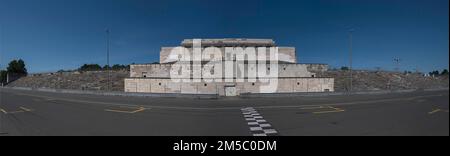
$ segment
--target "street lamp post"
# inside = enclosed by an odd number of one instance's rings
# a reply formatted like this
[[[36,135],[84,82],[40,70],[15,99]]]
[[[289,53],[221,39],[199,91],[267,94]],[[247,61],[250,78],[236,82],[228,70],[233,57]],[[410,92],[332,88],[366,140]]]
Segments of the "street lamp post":
[[[110,91],[111,87],[110,86],[111,82],[111,78],[110,63],[110,41],[109,36],[110,32],[108,28],[106,29],[107,39],[107,66],[108,78],[107,87],[107,91]]]
[[[352,36],[353,30],[350,30],[349,33],[349,73],[350,71],[349,76],[350,74],[349,79],[350,79],[349,82],[349,90],[351,93],[352,89]]]
[[[395,71],[397,72],[401,72],[399,71],[400,69],[400,63],[401,59],[399,58],[394,58],[395,66]]]

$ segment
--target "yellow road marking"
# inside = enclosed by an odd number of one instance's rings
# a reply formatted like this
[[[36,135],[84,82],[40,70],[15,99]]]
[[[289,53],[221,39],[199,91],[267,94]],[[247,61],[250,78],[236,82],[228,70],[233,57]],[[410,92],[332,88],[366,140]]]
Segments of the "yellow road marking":
[[[427,114],[431,114],[429,115],[439,112],[444,112],[448,113],[450,111],[446,110],[439,109],[435,109],[433,110]]]
[[[23,107],[18,107],[21,109],[27,112],[30,112],[34,110]]]
[[[434,109],[434,110],[428,113],[429,114],[433,114],[440,111],[440,109]]]
[[[7,114],[13,114],[20,113],[24,113],[24,111],[20,110],[21,111],[17,111],[7,112]]]
[[[318,114],[331,113],[343,112],[346,110],[333,110],[331,111],[323,111],[317,112],[313,112],[314,114]]]
[[[0,108],[0,112],[5,113],[3,114],[7,114],[7,112],[3,109]]]
[[[313,114],[317,114],[332,113],[342,112],[346,111],[343,109],[330,106],[327,107],[334,110],[329,111],[325,111],[313,112]]]
[[[19,113],[30,112],[34,110],[23,107],[18,107],[22,110],[8,112],[5,110],[0,108],[0,112],[4,113],[5,114],[14,114]]]
[[[106,109],[104,110],[110,112],[125,113],[132,114],[144,111],[145,110],[147,109],[143,107],[139,107],[139,109],[132,111],[117,110],[110,109]]]
[[[318,106],[320,107],[309,107],[299,108],[302,109],[306,110],[311,109],[320,109],[325,107],[321,106]]]
[[[299,108],[302,109],[306,110],[321,109],[331,109],[333,110],[322,111],[312,112],[313,114],[317,114],[332,113],[341,112],[346,111],[340,108],[338,108],[331,106],[319,106],[317,107],[309,107]]]
[[[411,100],[430,97],[444,96],[441,94],[437,95],[431,95],[417,96],[406,98],[396,98],[377,100],[360,101],[346,102],[339,103],[321,104],[304,105],[300,106],[296,105],[286,105],[282,106],[278,105],[270,106],[258,106],[252,108],[259,109],[283,108],[298,108],[307,107],[332,106],[345,106],[350,105],[371,104],[375,104],[383,102],[390,102],[407,100]],[[123,106],[136,107],[136,105],[127,104],[121,103],[115,103],[95,101],[80,100],[63,98],[57,98],[46,96],[42,96],[31,94],[22,94],[22,95],[41,98],[51,98],[54,100],[58,100],[70,102],[82,103],[86,103],[102,105],[117,106]],[[216,108],[194,107],[183,107],[157,106],[143,106],[141,107],[148,108],[171,109],[178,109],[185,110],[183,109],[200,110],[222,110],[237,109],[241,109],[241,107],[224,107]]]

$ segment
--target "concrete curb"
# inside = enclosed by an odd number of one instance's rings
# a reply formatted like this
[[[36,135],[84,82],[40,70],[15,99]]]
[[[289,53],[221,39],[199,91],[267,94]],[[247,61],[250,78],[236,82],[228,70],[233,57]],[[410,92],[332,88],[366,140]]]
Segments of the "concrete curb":
[[[348,92],[331,92],[327,93],[323,92],[315,93],[255,93],[247,93],[241,94],[241,96],[240,97],[244,98],[265,97],[284,97],[305,96],[303,97],[312,96],[325,96],[346,95],[377,95],[381,94],[402,93],[408,93],[418,91],[440,91],[449,90],[449,88],[438,88],[434,89],[419,89],[399,90],[388,90],[372,91],[368,91]]]
[[[77,90],[59,89],[39,88],[17,87],[0,87],[2,88],[18,90],[35,91],[56,93],[73,94],[95,95],[110,96],[115,96],[138,97],[154,97],[177,98],[183,98],[206,99],[217,99],[221,97],[216,94],[190,94],[168,93],[139,93],[117,92],[109,92],[95,91]],[[239,98],[247,98],[270,97],[284,97],[305,96],[303,97],[312,96],[324,96],[347,95],[376,95],[381,94],[402,93],[406,93],[418,91],[440,91],[449,90],[449,88],[436,88],[434,89],[420,89],[398,90],[391,90],[369,91],[347,92],[329,92],[307,93],[244,93],[240,94]]]
[[[137,97],[155,97],[176,98],[185,98],[204,99],[217,99],[219,96],[215,94],[191,94],[163,93],[139,93],[117,92],[111,92],[95,91],[77,90],[59,89],[39,88],[17,87],[2,87],[2,88],[18,90],[35,91],[44,92],[57,93],[70,94],[91,95],[112,96],[116,96]]]

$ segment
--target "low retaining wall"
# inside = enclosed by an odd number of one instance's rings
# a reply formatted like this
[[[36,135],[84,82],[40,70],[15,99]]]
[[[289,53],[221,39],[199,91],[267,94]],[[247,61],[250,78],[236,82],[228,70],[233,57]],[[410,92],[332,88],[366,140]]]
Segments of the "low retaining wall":
[[[39,88],[16,87],[15,87],[2,87],[8,89],[24,90],[31,91],[50,92],[55,93],[76,94],[99,95],[106,96],[119,96],[140,97],[163,97],[184,98],[189,98],[208,99],[217,99],[219,95],[213,94],[185,94],[165,93],[138,93],[118,92],[107,92],[95,91],[77,90],[59,89]]]

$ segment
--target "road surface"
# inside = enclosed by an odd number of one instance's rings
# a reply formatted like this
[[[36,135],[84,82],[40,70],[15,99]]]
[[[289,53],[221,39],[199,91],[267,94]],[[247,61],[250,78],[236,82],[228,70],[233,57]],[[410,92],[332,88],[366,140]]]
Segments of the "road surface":
[[[2,88],[1,92],[0,115],[0,132],[7,132],[2,136],[9,135],[43,136],[62,135],[115,135],[186,136],[243,136],[262,135],[273,136],[346,135],[449,135],[449,91],[421,91],[406,93],[400,93],[373,95],[347,95],[299,97],[241,98],[207,99],[130,97],[66,94],[17,90]]]

